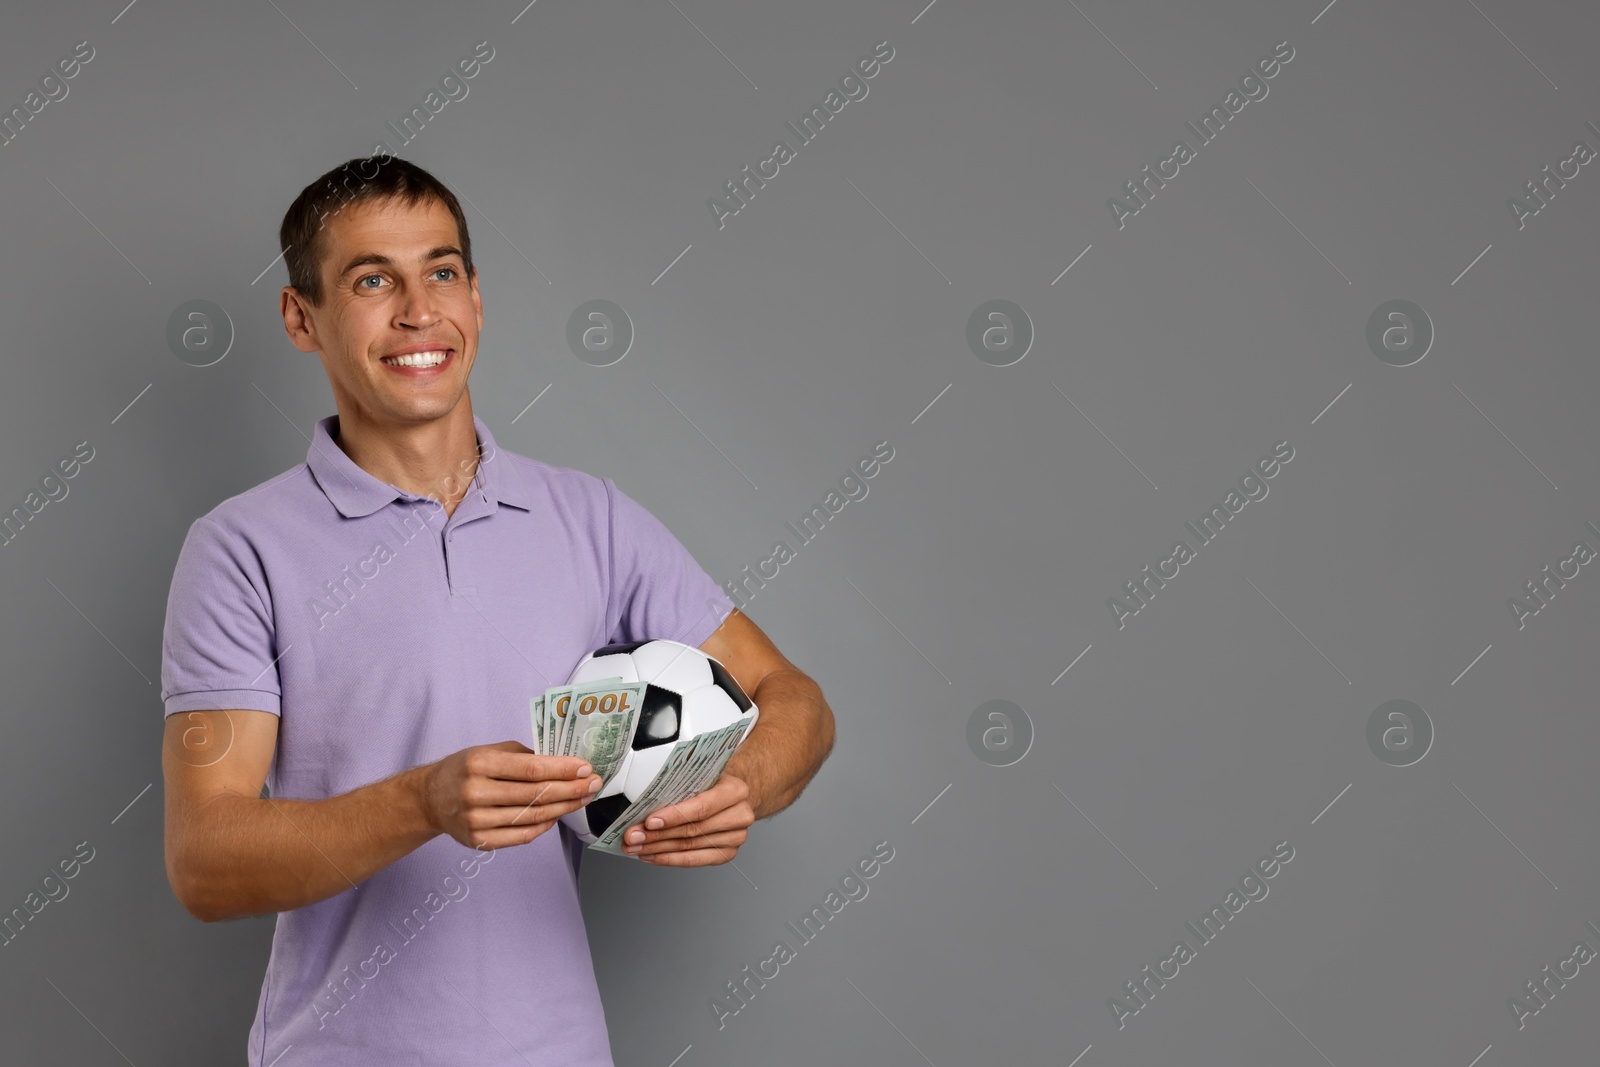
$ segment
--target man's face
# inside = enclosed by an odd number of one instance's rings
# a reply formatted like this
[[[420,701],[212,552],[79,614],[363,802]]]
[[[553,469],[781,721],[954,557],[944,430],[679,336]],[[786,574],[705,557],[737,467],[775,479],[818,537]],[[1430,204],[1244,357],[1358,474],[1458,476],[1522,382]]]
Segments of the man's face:
[[[287,287],[280,302],[291,339],[300,350],[319,352],[340,410],[359,411],[363,420],[375,424],[414,424],[439,419],[451,412],[466,391],[483,318],[476,278],[466,278],[454,218],[443,204],[428,200],[409,208],[396,199],[353,204],[328,217],[323,232],[324,252],[319,266],[324,286],[323,305],[318,309]],[[404,354],[412,367],[396,361]]]

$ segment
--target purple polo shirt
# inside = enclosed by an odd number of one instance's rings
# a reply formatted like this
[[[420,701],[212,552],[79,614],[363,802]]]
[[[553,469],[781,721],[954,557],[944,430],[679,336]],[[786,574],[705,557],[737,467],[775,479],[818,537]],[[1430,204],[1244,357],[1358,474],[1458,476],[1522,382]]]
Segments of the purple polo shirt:
[[[499,450],[484,422],[474,419],[482,458],[468,493],[448,520],[436,502],[390,486],[358,467],[336,443],[337,415],[319,421],[305,463],[222,503],[192,524],[175,566],[165,622],[161,680],[165,714],[207,709],[251,709],[279,715],[277,750],[266,781],[274,798],[325,799],[470,746],[515,739],[531,746],[529,698],[564,680],[584,653],[609,642],[666,638],[697,646],[714,632],[734,605],[662,523],[606,479]],[[580,843],[559,825],[526,845],[480,853],[443,834],[361,883],[319,903],[279,914],[248,1049],[249,1065],[282,1067],[612,1065],[611,1053],[579,904]]]

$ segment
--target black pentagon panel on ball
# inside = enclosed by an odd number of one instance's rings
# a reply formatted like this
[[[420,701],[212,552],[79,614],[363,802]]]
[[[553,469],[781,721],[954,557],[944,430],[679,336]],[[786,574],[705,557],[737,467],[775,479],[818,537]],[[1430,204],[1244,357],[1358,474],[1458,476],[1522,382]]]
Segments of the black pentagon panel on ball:
[[[620,814],[633,803],[625,796],[619,793],[591,801],[584,809],[590,833],[597,837],[604,833]]]
[[[738,707],[741,713],[749,711],[754,704],[744,692],[742,688],[720,662],[713,658],[708,657],[708,662],[712,672],[714,684],[725,691]]]
[[[671,690],[652,684],[647,683],[631,747],[636,751],[674,742],[678,739],[682,713],[680,695]]]
[[[610,644],[594,650],[591,655],[593,659],[608,655],[630,653],[643,646],[648,641],[639,641],[624,643]]]

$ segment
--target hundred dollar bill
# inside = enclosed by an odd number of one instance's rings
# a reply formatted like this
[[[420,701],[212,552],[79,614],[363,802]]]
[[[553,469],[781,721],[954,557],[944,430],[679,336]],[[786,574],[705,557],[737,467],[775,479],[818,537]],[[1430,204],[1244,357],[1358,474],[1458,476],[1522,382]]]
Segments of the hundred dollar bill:
[[[726,728],[726,734],[718,744],[712,760],[704,770],[702,778],[692,792],[698,792],[711,787],[721,775],[726,765],[753,725],[754,719],[745,717]]]
[[[544,731],[543,712],[544,697],[540,695],[530,699],[530,715],[535,743],[534,751],[539,754],[547,754],[543,742]]]
[[[680,759],[668,762],[653,784],[657,787],[643,795],[608,828],[609,840],[601,849],[622,855],[622,835],[634,826],[642,824],[654,812],[677,803],[701,790],[714,781],[748,724],[748,720],[680,742],[685,747]]]
[[[621,676],[613,676],[602,679],[596,679],[570,686],[566,720],[564,727],[562,755],[576,755],[580,720],[579,713],[579,692],[591,692],[613,687],[622,684]],[[591,705],[590,715],[594,714],[595,705]],[[636,700],[631,702],[636,708],[639,702]]]
[[[673,753],[669,755],[668,763],[646,789],[644,793],[614,819],[610,825],[588,847],[617,854],[622,854],[621,837],[635,822],[635,818],[641,810],[641,804],[658,789],[667,772],[666,767],[671,765],[674,757],[682,755],[676,746]]]
[[[676,743],[659,771],[646,788],[589,847],[622,855],[622,835],[629,829],[643,820],[649,812],[660,806],[658,800],[667,784],[680,774],[683,766],[697,750],[696,739],[691,738]]]
[[[714,758],[726,728],[702,734],[696,739],[699,748],[685,766],[681,774],[670,784],[657,804],[658,808],[675,804],[692,794],[703,777],[705,769]]]
[[[545,754],[553,754],[554,732],[555,726],[551,696],[551,690],[547,689],[541,699],[541,713],[543,744]]]
[[[561,749],[570,694],[573,687],[568,685],[561,685],[548,688],[544,696],[544,703],[546,722],[546,746],[552,756],[563,754]]]
[[[750,724],[750,719],[744,719],[697,737],[698,749],[674,781],[669,783],[660,806],[674,804],[709,787],[714,782],[734,750],[742,739],[744,732]]]
[[[572,743],[575,738],[576,714],[576,703],[572,700],[572,696],[580,687],[575,685],[568,688],[561,698],[564,712],[561,728],[560,755],[572,755]]]
[[[628,811],[622,813],[627,818],[618,818],[615,831],[618,836],[632,824],[644,818],[650,810],[660,806],[669,794],[674,782],[680,779],[685,769],[695,758],[701,746],[697,738],[689,738],[677,743],[668,759],[645,792],[638,797]]]
[[[744,718],[728,726],[678,743],[669,759],[644,793],[622,813],[590,847],[624,856],[622,836],[634,826],[642,824],[653,812],[672,805],[711,786],[746,733],[753,720]]]
[[[558,713],[557,699],[561,694],[570,692],[570,686],[558,685],[546,689],[544,696],[543,713],[545,721],[545,744],[548,754],[555,755],[559,754],[559,740],[560,730],[564,720]]]
[[[580,757],[589,762],[593,772],[608,784],[628,753],[636,728],[646,686],[645,682],[622,682],[619,677],[582,684],[573,688],[568,707],[567,754]]]
[[[674,803],[705,790],[715,783],[723,768],[740,742],[750,720],[742,719],[705,736],[708,743],[701,757],[689,771],[677,790],[680,795],[669,803]]]
[[[683,762],[673,775],[664,782],[650,808],[641,815],[641,820],[651,811],[676,803],[688,794],[688,790],[696,778],[699,769],[710,757],[716,743],[715,733],[705,733],[690,739],[690,748]]]
[[[553,754],[554,726],[552,714],[553,710],[550,698],[553,687],[546,689],[539,699],[539,708],[540,726],[536,736],[541,740],[540,751],[545,755]]]

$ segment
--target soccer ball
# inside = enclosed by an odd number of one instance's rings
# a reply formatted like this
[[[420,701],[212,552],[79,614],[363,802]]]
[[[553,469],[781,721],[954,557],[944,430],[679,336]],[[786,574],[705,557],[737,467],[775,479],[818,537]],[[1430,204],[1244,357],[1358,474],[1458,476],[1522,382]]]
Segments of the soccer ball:
[[[586,654],[578,663],[567,685],[612,678],[648,682],[630,749],[611,779],[588,805],[562,816],[560,821],[586,845],[591,843],[646,790],[666,761],[676,742],[720,729],[748,716],[752,726],[760,711],[721,663],[694,647],[666,639],[608,645]]]

